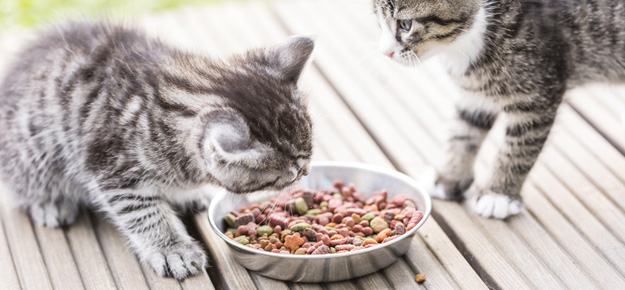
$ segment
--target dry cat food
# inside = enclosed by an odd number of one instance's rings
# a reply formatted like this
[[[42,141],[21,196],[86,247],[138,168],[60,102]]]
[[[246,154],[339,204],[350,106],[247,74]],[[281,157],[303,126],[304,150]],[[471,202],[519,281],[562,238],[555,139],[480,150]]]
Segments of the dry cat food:
[[[269,202],[251,205],[238,212],[232,211],[225,216],[224,221],[229,226],[225,233],[230,239],[252,248],[277,253],[303,255],[313,255],[350,252],[372,247],[395,239],[415,227],[423,217],[423,213],[417,210],[414,201],[403,195],[398,195],[388,202],[386,190],[373,193],[372,197],[362,201],[361,195],[353,185],[345,187],[343,182],[335,181],[332,188],[324,191],[296,188],[283,192]]]

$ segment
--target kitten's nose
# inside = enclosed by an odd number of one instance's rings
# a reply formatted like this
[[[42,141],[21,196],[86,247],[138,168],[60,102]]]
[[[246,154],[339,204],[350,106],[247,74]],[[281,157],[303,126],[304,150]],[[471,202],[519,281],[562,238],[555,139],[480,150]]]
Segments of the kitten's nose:
[[[386,51],[384,52],[383,53],[383,54],[390,58],[393,58],[394,55],[394,51]]]

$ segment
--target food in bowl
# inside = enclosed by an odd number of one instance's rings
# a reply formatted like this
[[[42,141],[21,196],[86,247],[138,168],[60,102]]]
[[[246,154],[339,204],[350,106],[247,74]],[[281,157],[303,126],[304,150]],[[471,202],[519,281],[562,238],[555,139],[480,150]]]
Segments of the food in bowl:
[[[227,225],[226,236],[234,241],[251,248],[274,253],[302,255],[317,255],[352,252],[376,246],[398,238],[419,224],[424,214],[416,208],[415,202],[403,194],[396,195],[389,201],[386,189],[375,192],[365,200],[361,199],[361,195],[353,185],[345,186],[342,181],[335,181],[331,189],[323,190],[308,189],[297,187],[283,192],[269,202],[250,205],[239,211],[232,211],[223,218]]]

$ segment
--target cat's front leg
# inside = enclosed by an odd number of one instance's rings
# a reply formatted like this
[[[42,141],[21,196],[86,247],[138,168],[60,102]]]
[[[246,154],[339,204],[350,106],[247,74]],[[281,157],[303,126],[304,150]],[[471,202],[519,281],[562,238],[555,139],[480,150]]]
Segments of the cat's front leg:
[[[498,153],[493,172],[485,185],[473,184],[468,191],[470,197],[469,201],[475,212],[482,216],[503,219],[520,213],[522,208],[522,199],[520,193],[523,184],[529,172],[535,163],[546,141],[555,119],[556,111],[561,99],[557,97],[556,101],[534,97],[532,103],[522,103],[509,105],[504,107],[507,119],[505,141]]]
[[[182,222],[176,215],[170,204],[161,197],[146,190],[114,190],[101,193],[98,202],[127,239],[142,263],[149,266],[160,276],[171,276],[180,280],[188,276],[197,274],[206,266],[207,258],[200,246],[188,235]]]
[[[420,181],[426,188],[431,196],[436,198],[457,200],[461,199],[465,190],[472,184],[474,176],[473,169],[474,161],[484,139],[493,125],[497,117],[499,109],[495,104],[480,96],[468,95],[465,99],[461,100],[456,106],[457,114],[452,129],[452,134],[447,144],[447,149],[444,163],[436,169],[432,168],[428,169],[421,177]]]

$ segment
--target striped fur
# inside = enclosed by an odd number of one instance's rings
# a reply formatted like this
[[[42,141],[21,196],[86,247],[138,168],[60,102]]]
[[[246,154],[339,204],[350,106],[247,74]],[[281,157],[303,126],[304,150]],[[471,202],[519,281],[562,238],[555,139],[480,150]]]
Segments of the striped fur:
[[[172,207],[183,208],[202,203],[205,186],[221,186],[236,194],[262,190],[278,190],[294,183],[306,173],[312,152],[311,123],[303,96],[297,91],[297,80],[314,46],[311,39],[295,37],[278,47],[254,50],[219,61],[173,49],[132,29],[107,23],[72,22],[40,33],[39,37],[23,49],[0,87],[0,171],[7,185],[11,186],[19,202],[28,210],[36,223],[51,227],[69,225],[74,221],[80,203],[85,203],[105,212],[127,238],[142,262],[152,267],[160,275],[171,275],[178,279],[195,274],[206,265],[206,255],[187,233]]]
[[[601,82],[622,83],[625,79],[625,2],[616,0],[555,1],[539,0],[374,0],[374,11],[382,28],[381,47],[384,53],[400,63],[412,65],[437,53],[466,95],[457,105],[457,121],[449,145],[446,161],[433,173],[427,174],[431,195],[446,199],[459,199],[465,193],[469,196],[476,212],[485,217],[505,218],[521,212],[521,187],[544,145],[555,119],[557,109],[566,90],[588,82]],[[484,184],[473,184],[473,164],[481,143],[499,114],[505,115],[506,125],[505,145],[500,149],[490,180]],[[408,31],[406,21],[412,21]]]

